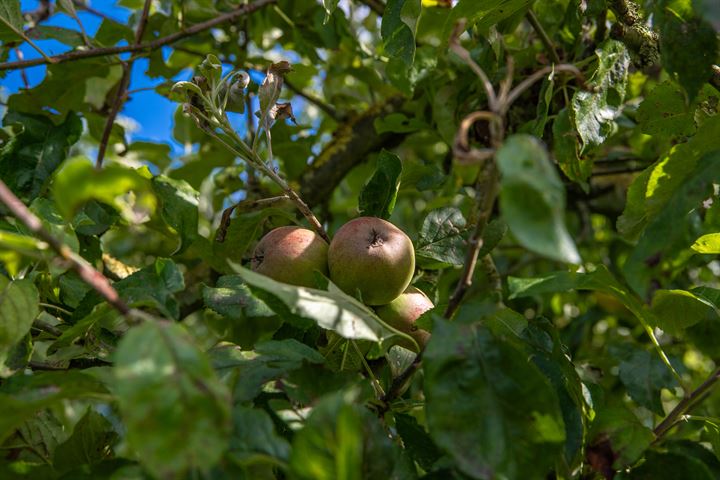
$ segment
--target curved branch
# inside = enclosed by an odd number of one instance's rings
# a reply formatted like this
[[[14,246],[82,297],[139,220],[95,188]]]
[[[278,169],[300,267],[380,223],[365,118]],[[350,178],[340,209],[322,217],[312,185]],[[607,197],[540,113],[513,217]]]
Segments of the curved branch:
[[[0,71],[24,68],[51,63],[61,63],[88,58],[106,56],[129,52],[152,51],[160,48],[214,27],[226,22],[232,21],[239,17],[252,13],[270,4],[274,4],[278,0],[256,0],[255,2],[238,8],[207,21],[196,24],[186,29],[158,39],[137,45],[120,46],[85,50],[78,50],[45,58],[8,62],[0,64]]]
[[[555,72],[565,72],[573,74],[582,88],[587,90],[591,88],[586,84],[584,75],[582,73],[578,68],[570,64],[558,64],[560,65],[547,66],[535,72],[517,85],[508,95],[503,105],[506,111],[518,97],[532,85],[543,78],[550,73]]]

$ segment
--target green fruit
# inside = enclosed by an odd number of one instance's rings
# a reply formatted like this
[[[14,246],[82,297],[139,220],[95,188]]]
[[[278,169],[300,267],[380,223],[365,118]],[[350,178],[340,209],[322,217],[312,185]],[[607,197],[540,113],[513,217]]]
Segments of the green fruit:
[[[407,235],[391,223],[377,217],[359,217],[345,224],[336,233],[330,245],[328,253],[328,265],[331,279],[340,289],[353,296],[358,290],[365,304],[370,305],[381,305],[389,303],[399,296],[408,286],[412,278],[415,267],[414,249],[411,241]]]
[[[314,271],[318,271],[324,275],[328,275],[327,261],[328,245],[321,237],[311,230],[293,226],[278,227],[266,234],[259,242],[254,251],[252,261],[252,270],[265,275],[279,282],[312,288],[316,286]]]
[[[391,326],[403,332],[408,334],[417,342],[421,349],[425,347],[430,337],[430,333],[424,330],[418,328],[415,324],[416,320],[424,313],[434,307],[433,303],[430,300],[422,291],[414,287],[409,287],[407,290],[389,304],[380,306],[375,309],[377,314],[380,318]],[[417,351],[415,346],[411,342],[406,339],[402,339],[398,344],[403,347],[412,350]]]

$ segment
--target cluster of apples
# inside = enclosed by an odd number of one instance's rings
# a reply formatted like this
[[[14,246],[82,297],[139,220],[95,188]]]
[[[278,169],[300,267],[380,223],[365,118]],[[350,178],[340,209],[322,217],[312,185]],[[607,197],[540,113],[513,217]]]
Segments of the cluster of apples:
[[[315,232],[300,227],[290,226],[276,228],[265,235],[256,246],[252,259],[252,269],[277,281],[298,286],[312,287],[316,285],[315,270],[325,275],[342,290],[350,295],[359,296],[366,305],[373,307],[379,317],[393,327],[412,336],[422,349],[430,337],[429,333],[416,327],[415,322],[423,313],[432,308],[433,304],[427,296],[417,288],[409,286],[415,270],[415,260],[412,242],[404,232],[388,221],[374,217],[359,217],[343,225],[337,232],[329,245]],[[400,343],[404,348],[415,349],[410,341]]]

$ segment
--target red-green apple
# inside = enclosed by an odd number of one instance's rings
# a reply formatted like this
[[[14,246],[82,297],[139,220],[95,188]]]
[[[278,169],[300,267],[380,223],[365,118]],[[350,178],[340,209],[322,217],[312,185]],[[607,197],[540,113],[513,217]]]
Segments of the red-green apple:
[[[328,253],[328,265],[331,279],[340,289],[353,296],[360,290],[362,301],[368,305],[381,305],[389,303],[399,296],[410,283],[415,269],[414,249],[410,238],[401,230],[388,221],[374,217],[359,217],[344,224],[336,233],[331,242]]]
[[[418,328],[415,324],[416,320],[424,313],[434,307],[430,299],[420,290],[411,286],[406,289],[403,293],[389,304],[380,306],[375,308],[377,315],[391,326],[401,331],[410,335],[418,344],[423,349],[430,337],[430,333],[424,330]],[[416,350],[413,344],[406,339],[402,339],[398,344],[403,347],[412,350]]]
[[[286,226],[274,229],[265,235],[258,243],[254,251],[251,263],[253,270],[280,282],[294,285],[314,288],[316,284],[314,271],[316,270],[325,275],[328,274],[327,262],[328,244],[317,234],[310,230],[293,226]]]

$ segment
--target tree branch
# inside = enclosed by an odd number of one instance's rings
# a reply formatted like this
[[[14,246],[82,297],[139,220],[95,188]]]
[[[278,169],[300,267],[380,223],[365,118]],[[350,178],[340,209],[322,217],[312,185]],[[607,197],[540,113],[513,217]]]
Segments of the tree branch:
[[[115,120],[123,105],[125,100],[127,90],[129,86],[132,68],[134,61],[138,54],[134,52],[129,61],[123,64],[123,74],[120,81],[116,96],[106,122],[99,146],[96,162],[96,168],[101,168],[104,157]],[[135,34],[135,46],[140,45],[146,26],[152,0],[146,0],[143,9]]]
[[[374,125],[375,120],[400,109],[402,98],[396,97],[381,105],[373,106],[365,112],[350,118],[336,129],[333,139],[325,146],[322,152],[318,155],[302,178],[300,185],[300,195],[311,207],[322,203],[329,198],[336,187],[349,172],[353,168],[367,160],[368,155],[384,148],[392,148],[400,143],[408,135],[404,133],[389,133],[377,134]]]
[[[94,268],[83,258],[75,253],[67,246],[63,244],[44,229],[41,220],[28,209],[7,186],[4,182],[0,179],[0,200],[18,220],[22,222],[31,232],[44,241],[63,259],[67,261],[79,275],[81,279],[95,290],[111,305],[118,311],[126,317],[130,315],[131,309],[124,302],[105,276]]]
[[[337,122],[342,120],[343,116],[339,114],[336,109],[324,101],[313,95],[302,90],[287,79],[285,77],[284,82],[285,86],[299,96],[305,99],[326,113],[326,114]]]
[[[558,65],[561,61],[554,44],[543,28],[534,12],[531,8],[525,16],[537,34],[554,63]]]
[[[639,68],[648,68],[660,62],[659,35],[646,25],[640,13],[638,5],[630,0],[612,0],[608,2],[608,6],[613,12],[618,20],[611,28],[611,37],[623,41],[633,55],[633,63]]]
[[[659,441],[665,434],[677,424],[681,416],[688,412],[703,400],[720,378],[720,368],[718,368],[697,388],[679,402],[677,406],[671,411],[661,423],[657,425],[653,431],[656,437],[655,442]]]
[[[78,50],[50,57],[49,60],[42,58],[20,61],[8,62],[0,64],[0,70],[10,70],[35,66],[50,63],[58,63],[130,52],[152,51],[222,24],[234,20],[239,17],[252,13],[268,5],[276,2],[278,0],[257,0],[253,3],[245,5],[207,21],[196,24],[188,28],[167,36],[148,42],[137,45],[120,46],[85,50]]]

